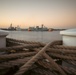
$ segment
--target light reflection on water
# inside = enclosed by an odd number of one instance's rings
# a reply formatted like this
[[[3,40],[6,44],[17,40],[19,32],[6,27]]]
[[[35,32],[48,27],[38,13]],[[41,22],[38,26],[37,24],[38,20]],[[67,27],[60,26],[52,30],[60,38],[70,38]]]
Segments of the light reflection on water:
[[[40,32],[42,31],[30,31],[32,32],[24,31],[9,31],[9,35],[6,37],[13,38],[21,40],[34,41],[45,42],[45,43],[56,40],[61,40],[61,34],[60,36],[59,31],[54,31],[50,32],[46,31]]]

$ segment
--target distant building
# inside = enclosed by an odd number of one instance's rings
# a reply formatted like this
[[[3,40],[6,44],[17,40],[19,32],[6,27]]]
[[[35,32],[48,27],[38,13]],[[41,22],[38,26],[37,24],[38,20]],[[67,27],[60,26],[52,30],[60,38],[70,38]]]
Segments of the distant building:
[[[48,28],[46,27],[42,24],[41,27],[41,31],[48,31]]]
[[[54,29],[53,28],[49,28],[48,31],[53,31]]]
[[[34,27],[30,27],[29,26],[28,31],[48,31],[48,28],[46,27],[42,24],[40,28],[39,26]]]
[[[18,31],[22,30],[21,29],[19,25],[16,26],[18,27],[14,28]]]
[[[35,28],[34,27],[30,27],[29,26],[28,31],[35,31]]]
[[[41,26],[42,30],[44,27],[43,23]]]
[[[11,23],[9,28],[7,29],[10,30],[15,30],[15,29],[12,25],[12,23]]]
[[[39,30],[39,26],[36,26],[35,30],[38,31]]]

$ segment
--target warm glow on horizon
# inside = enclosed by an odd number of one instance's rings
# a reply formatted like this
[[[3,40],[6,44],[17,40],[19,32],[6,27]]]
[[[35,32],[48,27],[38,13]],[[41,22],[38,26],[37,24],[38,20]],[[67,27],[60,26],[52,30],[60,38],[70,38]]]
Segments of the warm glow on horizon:
[[[18,24],[21,28],[26,28],[30,26],[41,26],[41,24],[43,24],[47,27],[60,28],[75,28],[76,26],[76,0],[0,0],[0,28],[6,28],[4,27],[8,28],[12,22],[12,24],[15,28]]]

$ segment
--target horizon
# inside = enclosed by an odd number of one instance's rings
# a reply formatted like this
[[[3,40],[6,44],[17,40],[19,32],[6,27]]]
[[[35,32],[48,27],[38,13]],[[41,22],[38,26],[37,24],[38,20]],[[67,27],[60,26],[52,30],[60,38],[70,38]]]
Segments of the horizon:
[[[76,0],[0,0],[0,12],[1,10],[0,15],[0,28],[8,28],[12,22],[12,24],[15,28],[18,24],[21,28],[26,28],[36,26],[41,26],[41,24],[43,24],[47,27],[52,28],[75,28],[76,26]]]
[[[0,29],[8,29],[11,25],[12,24],[12,28],[13,26],[14,28],[18,26],[22,29],[26,29],[30,27],[32,27],[36,28],[37,27],[35,26],[40,26],[38,27],[41,28],[42,24],[40,25],[36,25],[34,26],[35,25],[33,25],[26,27],[20,27],[20,25],[13,25],[12,22],[11,24],[6,27],[0,27]],[[60,29],[71,29],[69,28],[65,28],[53,27],[47,27],[47,25],[44,25],[43,23],[43,26],[47,28]],[[70,27],[73,28],[74,30],[74,27]]]
[[[12,27],[17,28],[15,27],[20,27],[21,30],[22,29],[29,29],[27,28],[32,27],[36,28],[38,26],[39,26],[40,29],[42,26],[43,25],[45,27],[49,29],[49,28],[58,29],[69,29],[67,28],[59,28],[55,27],[57,28],[53,27],[48,27],[43,24],[42,25],[40,25],[35,26],[37,25],[33,26],[23,27],[21,27],[18,25],[13,26],[13,24]],[[9,29],[9,28],[11,25],[11,24],[7,27],[0,27],[0,29]]]

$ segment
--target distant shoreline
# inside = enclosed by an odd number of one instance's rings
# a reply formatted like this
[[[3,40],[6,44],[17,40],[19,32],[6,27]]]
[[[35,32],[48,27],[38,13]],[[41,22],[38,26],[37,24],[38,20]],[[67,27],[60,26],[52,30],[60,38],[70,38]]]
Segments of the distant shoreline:
[[[67,30],[65,29],[58,29],[46,30],[31,30],[25,29],[17,30],[13,29],[1,28],[1,30],[13,31],[58,31]]]

